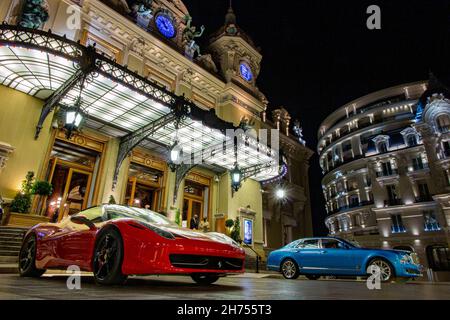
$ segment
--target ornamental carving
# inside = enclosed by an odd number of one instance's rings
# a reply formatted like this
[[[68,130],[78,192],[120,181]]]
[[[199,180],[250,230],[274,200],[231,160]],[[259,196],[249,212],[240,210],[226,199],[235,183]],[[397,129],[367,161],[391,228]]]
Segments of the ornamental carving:
[[[10,155],[14,150],[14,149],[10,144],[3,142],[0,141],[0,173],[5,168]]]

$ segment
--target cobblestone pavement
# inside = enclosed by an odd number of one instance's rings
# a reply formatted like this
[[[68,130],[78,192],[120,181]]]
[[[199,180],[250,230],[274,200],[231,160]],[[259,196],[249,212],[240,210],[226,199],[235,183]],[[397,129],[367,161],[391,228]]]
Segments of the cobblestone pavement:
[[[235,300],[268,299],[293,299],[297,300],[308,299],[450,299],[450,284],[432,284],[412,282],[401,284],[382,284],[381,290],[368,290],[365,281],[339,280],[320,280],[316,281],[304,280],[285,280],[273,275],[263,276],[243,276],[222,278],[216,284],[209,286],[200,286],[194,283],[189,277],[173,276],[130,277],[124,286],[107,287],[96,285],[90,275],[83,275],[81,281],[81,290],[68,290],[66,285],[67,275],[45,275],[39,279],[22,278],[13,274],[0,275],[0,299],[153,299],[231,299]]]

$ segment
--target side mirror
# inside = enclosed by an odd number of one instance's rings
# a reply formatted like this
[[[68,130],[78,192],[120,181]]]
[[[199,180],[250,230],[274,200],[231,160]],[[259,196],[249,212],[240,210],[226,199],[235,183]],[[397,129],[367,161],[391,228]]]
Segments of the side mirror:
[[[96,228],[95,224],[91,221],[90,220],[83,216],[74,216],[70,218],[71,222],[72,222],[76,224],[82,224],[88,226],[90,230],[95,230]]]

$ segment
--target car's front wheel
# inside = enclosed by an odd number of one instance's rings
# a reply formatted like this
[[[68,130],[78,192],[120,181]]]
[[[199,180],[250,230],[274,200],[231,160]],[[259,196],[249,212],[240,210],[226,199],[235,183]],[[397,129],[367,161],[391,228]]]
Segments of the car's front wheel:
[[[369,274],[375,274],[380,273],[380,280],[383,282],[387,282],[392,281],[395,277],[394,270],[391,264],[385,260],[383,259],[376,258],[369,263],[368,270]]]
[[[20,276],[25,277],[39,277],[47,271],[42,269],[37,269],[35,265],[36,255],[36,237],[34,234],[30,234],[24,241],[21,248],[19,255],[19,270]]]
[[[119,232],[113,228],[109,228],[100,234],[96,242],[93,261],[93,269],[95,281],[100,284],[107,285],[123,284],[126,280],[127,276],[122,274],[121,267],[122,269],[123,253],[123,243],[122,238]]]
[[[294,279],[298,278],[299,274],[299,269],[296,263],[291,259],[288,259],[284,260],[281,266],[281,271],[283,275],[286,279]]]
[[[215,283],[219,278],[220,277],[215,275],[201,274],[194,274],[190,276],[196,283],[204,285],[209,285]]]

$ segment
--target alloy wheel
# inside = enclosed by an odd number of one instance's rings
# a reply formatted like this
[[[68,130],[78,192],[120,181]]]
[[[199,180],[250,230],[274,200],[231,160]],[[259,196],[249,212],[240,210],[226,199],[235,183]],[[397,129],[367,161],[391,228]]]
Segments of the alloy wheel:
[[[294,262],[290,260],[288,260],[284,262],[282,266],[282,272],[285,277],[289,279],[294,278],[297,271],[297,269]]]
[[[392,269],[388,263],[382,260],[376,260],[372,262],[371,265],[378,267],[380,270],[380,277],[381,281],[387,281],[391,279],[392,275]],[[376,271],[377,270],[373,270],[372,274],[374,274]]]
[[[21,271],[23,271],[27,270],[34,261],[35,247],[35,239],[31,236],[26,243],[24,248],[23,249],[20,253],[19,262],[19,267]]]
[[[95,254],[94,265],[94,269],[95,275],[98,279],[102,280],[106,278],[110,273],[113,267],[117,257],[117,250],[118,246],[117,239],[108,235],[102,240],[102,241],[99,245],[97,252]]]

